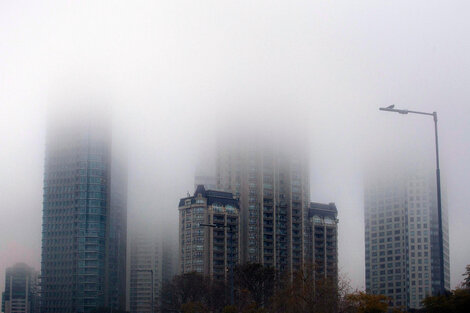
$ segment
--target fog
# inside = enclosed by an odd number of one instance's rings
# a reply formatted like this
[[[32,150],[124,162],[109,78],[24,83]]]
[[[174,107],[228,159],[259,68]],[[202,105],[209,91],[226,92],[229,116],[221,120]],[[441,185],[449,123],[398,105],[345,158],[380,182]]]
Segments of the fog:
[[[42,187],[47,117],[52,107],[106,103],[113,120],[114,140],[124,146],[129,164],[128,210],[130,227],[159,228],[163,225],[176,231],[178,199],[193,191],[194,175],[201,164],[209,167],[214,158],[217,135],[225,131],[259,133],[268,138],[288,138],[293,131],[302,132],[309,151],[311,202],[336,202],[339,214],[339,267],[356,288],[364,288],[364,238],[363,177],[366,170],[389,167],[405,159],[434,161],[434,138],[432,117],[379,113],[378,107],[391,105],[419,111],[438,112],[442,174],[446,181],[450,236],[451,287],[457,285],[470,259],[468,242],[470,159],[470,36],[469,3],[465,1],[295,1],[148,1],[128,2],[2,1],[0,7],[0,288],[3,290],[5,268],[21,261],[40,270],[42,199]]]

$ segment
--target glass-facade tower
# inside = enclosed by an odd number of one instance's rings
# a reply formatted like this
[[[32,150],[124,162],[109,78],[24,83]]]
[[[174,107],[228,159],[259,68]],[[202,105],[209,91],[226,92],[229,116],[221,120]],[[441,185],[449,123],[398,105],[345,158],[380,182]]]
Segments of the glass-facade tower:
[[[50,121],[47,132],[44,183],[41,281],[42,287],[42,312],[74,312],[88,312],[98,307],[125,308],[126,254],[126,220],[127,182],[125,166],[113,152],[110,123],[93,117],[91,113],[71,116],[62,116],[61,120]]]

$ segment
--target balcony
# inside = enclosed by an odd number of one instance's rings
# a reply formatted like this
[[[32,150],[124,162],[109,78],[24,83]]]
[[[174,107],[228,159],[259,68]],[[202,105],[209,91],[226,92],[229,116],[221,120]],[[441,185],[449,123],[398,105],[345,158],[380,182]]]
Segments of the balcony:
[[[272,198],[264,198],[263,201],[264,206],[270,206],[272,207],[274,203]]]
[[[214,240],[220,239],[221,238],[225,238],[225,236],[223,232],[214,232],[213,234]]]
[[[273,214],[271,213],[264,213],[263,215],[263,219],[266,220],[273,220]]]
[[[266,206],[266,204],[263,208],[263,213],[268,213],[273,214],[273,209],[272,205],[270,206]]]
[[[263,238],[264,241],[267,242],[272,243],[273,241],[273,236],[269,235],[264,235]]]
[[[264,227],[263,231],[264,231],[265,234],[273,234],[273,228],[271,227]]]

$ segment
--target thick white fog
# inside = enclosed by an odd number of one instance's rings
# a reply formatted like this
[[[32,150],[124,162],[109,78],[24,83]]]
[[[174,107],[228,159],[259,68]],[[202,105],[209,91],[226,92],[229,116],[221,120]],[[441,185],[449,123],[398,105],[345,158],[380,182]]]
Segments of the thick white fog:
[[[354,287],[364,288],[364,237],[363,180],[365,170],[389,166],[405,159],[434,161],[434,139],[432,118],[379,112],[378,107],[394,104],[401,108],[438,112],[442,174],[446,181],[450,234],[451,286],[457,285],[470,259],[468,222],[470,218],[468,185],[470,180],[470,36],[469,3],[464,1],[293,1],[79,1],[4,1],[0,3],[0,287],[3,291],[5,268],[21,261],[40,269],[43,167],[44,161],[47,108],[100,100],[111,106],[115,140],[126,146],[129,163],[129,226],[176,228],[178,199],[193,191],[194,175],[201,163],[213,162],[217,131],[254,129],[265,134],[288,134],[293,129],[302,129],[310,155],[311,201],[335,202],[339,212],[339,255],[341,272],[350,278]]]

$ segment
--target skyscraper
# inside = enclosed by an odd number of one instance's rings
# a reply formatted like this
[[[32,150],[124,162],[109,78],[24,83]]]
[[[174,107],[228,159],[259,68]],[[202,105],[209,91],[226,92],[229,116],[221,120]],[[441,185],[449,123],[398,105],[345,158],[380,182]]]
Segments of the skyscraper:
[[[306,265],[310,264],[314,266],[315,276],[316,279],[329,279],[336,282],[338,279],[338,221],[337,216],[338,212],[335,203],[326,204],[311,202],[309,210],[309,220],[306,229],[307,237],[305,246],[306,252]]]
[[[194,188],[196,189],[198,185],[205,185],[203,186],[207,189],[211,189],[212,190],[217,189],[216,178],[217,177],[206,174],[201,174],[199,173],[195,175],[194,182]]]
[[[291,272],[301,269],[305,261],[304,236],[304,228],[308,220],[309,194],[309,177],[308,156],[304,145],[281,140],[277,141],[274,137],[267,140],[248,138],[242,139],[237,138],[229,140],[219,140],[217,151],[217,165],[216,172],[218,189],[231,192],[240,199],[241,241],[241,262],[254,262],[274,267],[282,272]]]
[[[38,272],[32,268],[22,263],[18,263],[11,267],[6,269],[5,282],[5,290],[2,296],[2,312],[7,313],[39,313],[38,308],[39,297],[38,282]]]
[[[127,179],[126,164],[115,151],[112,141],[111,126],[105,115],[90,109],[65,111],[58,117],[51,115],[47,132],[44,183],[41,280],[42,286],[42,312],[70,313],[88,312],[97,307],[108,307],[125,309],[127,206]]]
[[[422,299],[429,295],[438,294],[440,290],[440,273],[436,183],[436,179],[432,170],[428,170],[424,167],[395,171],[391,173],[382,175],[378,173],[368,179],[365,190],[365,240],[366,262],[366,290],[372,293],[385,295],[391,298],[392,307],[415,308],[420,308]],[[445,281],[446,290],[450,288],[448,227],[445,201],[443,201],[444,263]]]
[[[239,209],[238,200],[234,198],[231,193],[219,191],[207,190],[200,184],[193,195],[181,199],[179,203],[179,270],[181,274],[194,271],[211,277],[217,280],[226,280],[228,273],[227,268],[235,264],[239,263]],[[207,227],[200,224],[210,224],[218,227]]]
[[[163,267],[162,242],[162,238],[157,235],[152,235],[141,231],[137,231],[132,235],[131,246],[130,290],[130,313],[153,313],[160,295],[162,284]]]
[[[164,234],[167,235],[163,238],[162,236],[162,286],[166,283],[171,281],[177,273],[178,264],[177,264],[178,236],[168,236],[168,232]]]
[[[177,236],[172,236],[173,231],[164,226],[160,225],[158,227],[152,226],[144,227],[145,223],[138,223],[136,229],[132,231],[131,235],[130,256],[130,313],[147,313],[154,312],[152,309],[152,298],[155,312],[160,304],[162,289],[165,283],[171,281],[176,273],[176,267],[177,240]]]

